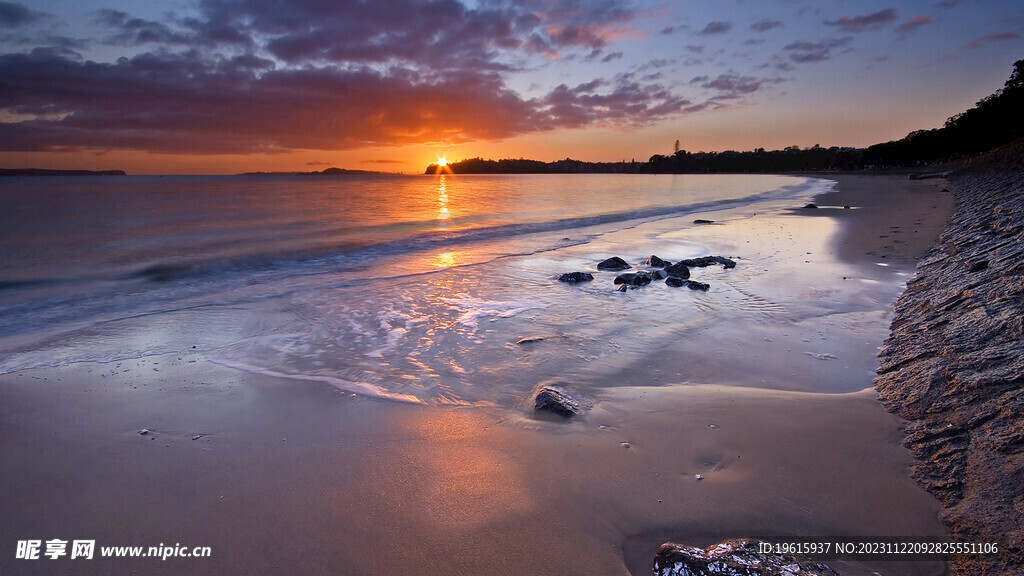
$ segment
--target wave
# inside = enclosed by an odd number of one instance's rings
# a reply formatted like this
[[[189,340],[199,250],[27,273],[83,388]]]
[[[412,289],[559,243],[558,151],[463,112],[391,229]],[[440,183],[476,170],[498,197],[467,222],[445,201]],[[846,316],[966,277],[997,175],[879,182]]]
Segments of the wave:
[[[455,247],[479,242],[500,240],[526,235],[577,230],[598,226],[624,224],[636,221],[649,221],[714,210],[732,208],[767,199],[782,199],[808,195],[816,186],[815,181],[809,180],[803,184],[790,186],[743,198],[676,205],[648,207],[594,215],[537,221],[478,226],[452,230],[435,230],[420,231],[385,241],[368,243],[350,242],[291,252],[263,252],[241,256],[204,260],[166,260],[148,263],[128,276],[161,283],[231,272],[253,272],[283,270],[291,270],[297,273],[323,271],[334,273],[363,269],[389,257]]]

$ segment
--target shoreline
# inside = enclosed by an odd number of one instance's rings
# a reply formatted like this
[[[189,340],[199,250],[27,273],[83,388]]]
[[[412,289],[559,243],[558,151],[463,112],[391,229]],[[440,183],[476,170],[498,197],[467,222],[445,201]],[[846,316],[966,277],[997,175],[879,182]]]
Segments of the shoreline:
[[[0,487],[5,495],[5,518],[0,528],[0,572],[49,573],[56,566],[79,573],[123,572],[212,574],[290,569],[298,573],[380,574],[416,568],[422,574],[478,573],[503,574],[574,572],[602,575],[647,574],[653,553],[644,547],[678,537],[688,544],[710,543],[719,536],[941,535],[937,504],[905,474],[912,457],[900,444],[900,424],[876,402],[868,373],[878,342],[856,342],[850,360],[816,360],[805,355],[801,335],[846,350],[845,326],[880,323],[883,313],[850,314],[860,306],[874,311],[891,293],[874,287],[899,283],[915,257],[914,244],[891,244],[892,267],[877,267],[870,238],[859,232],[882,211],[887,218],[906,219],[910,212],[885,209],[877,202],[896,181],[840,181],[839,192],[854,194],[850,213],[825,221],[819,216],[843,210],[778,210],[749,217],[740,210],[729,211],[721,227],[693,227],[677,237],[730,253],[757,255],[795,280],[769,294],[792,294],[792,306],[822,308],[822,317],[792,330],[793,345],[773,332],[787,316],[768,310],[761,325],[699,331],[701,348],[634,368],[664,375],[658,383],[603,388],[590,413],[566,423],[534,418],[526,411],[482,407],[418,406],[357,396],[320,384],[244,373],[212,364],[190,349],[130,360],[34,370],[0,376]],[[13,543],[26,539],[97,539],[97,546],[178,544],[213,547],[211,559],[98,559],[84,566],[76,560],[14,560]],[[884,563],[886,575],[929,576],[945,572],[942,562]],[[799,285],[802,279],[826,278],[831,287],[854,269],[857,283],[823,294]],[[801,393],[801,380],[844,380],[846,393]],[[843,576],[868,575],[878,563],[843,565]],[[895,192],[907,210],[919,203],[912,189]],[[694,364],[705,350],[728,360]],[[928,208],[929,226],[946,221],[940,210]],[[778,380],[780,389],[765,388],[758,374]],[[665,353],[686,351],[687,342],[669,343]],[[793,374],[793,359],[811,369]],[[863,260],[842,260],[859,250]]]
[[[934,248],[919,265],[916,276],[896,304],[891,334],[879,356],[880,366],[876,386],[887,408],[909,422],[904,442],[917,457],[912,476],[944,505],[942,516],[957,541],[999,543],[999,555],[957,557],[953,564],[954,575],[1018,573],[1024,565],[1024,420],[1020,384],[1024,376],[1021,313],[1020,238],[1024,223],[1024,176],[1011,149],[975,163],[982,166],[952,175],[949,183],[958,200],[957,211]]]

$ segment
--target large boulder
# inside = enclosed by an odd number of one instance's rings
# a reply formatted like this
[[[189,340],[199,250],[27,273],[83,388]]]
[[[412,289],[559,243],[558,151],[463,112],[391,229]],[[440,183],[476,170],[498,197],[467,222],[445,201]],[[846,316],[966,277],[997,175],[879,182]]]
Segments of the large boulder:
[[[632,267],[624,260],[618,257],[611,257],[597,264],[598,270],[617,271],[628,269]]]
[[[567,282],[572,283],[579,282],[592,281],[594,278],[592,274],[585,272],[568,272],[570,273],[565,273],[559,276],[558,280],[562,282]]]
[[[752,539],[736,539],[722,542],[704,549],[686,546],[670,542],[662,545],[654,558],[653,573],[659,576],[838,576],[838,574],[826,565],[812,561],[800,555],[780,554],[772,553],[770,543]]]

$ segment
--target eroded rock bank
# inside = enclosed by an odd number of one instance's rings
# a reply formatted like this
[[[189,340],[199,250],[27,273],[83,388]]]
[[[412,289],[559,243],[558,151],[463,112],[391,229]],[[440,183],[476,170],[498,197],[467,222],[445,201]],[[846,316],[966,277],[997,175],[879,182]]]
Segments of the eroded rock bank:
[[[908,421],[906,443],[917,459],[911,475],[943,503],[942,517],[958,542],[999,542],[999,555],[960,556],[952,562],[955,575],[1024,574],[1024,373],[1024,170],[1019,162],[954,174],[948,182],[957,199],[957,210],[936,245],[918,265],[917,274],[897,302],[890,336],[881,351],[876,387],[886,407]]]

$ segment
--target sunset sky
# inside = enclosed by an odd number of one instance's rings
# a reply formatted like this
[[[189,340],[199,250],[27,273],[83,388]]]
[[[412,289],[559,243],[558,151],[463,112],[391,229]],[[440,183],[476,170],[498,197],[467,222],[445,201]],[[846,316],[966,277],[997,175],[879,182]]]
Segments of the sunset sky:
[[[645,160],[654,153],[671,153],[676,138],[687,151],[822,146],[864,146],[905,136],[912,129],[933,128],[1003,85],[1015,61],[1024,58],[1024,4],[1018,1],[949,0],[856,2],[795,0],[637,1],[503,0],[371,1],[283,0],[36,0],[21,2],[0,1],[0,167],[123,169],[133,174],[222,174],[256,170],[307,171],[328,167],[418,173],[438,158],[571,158],[594,161]]]

